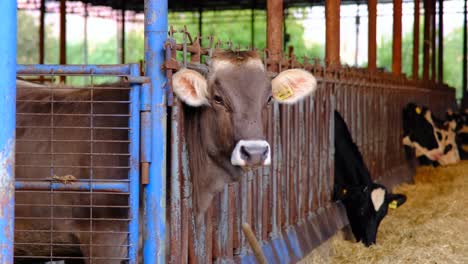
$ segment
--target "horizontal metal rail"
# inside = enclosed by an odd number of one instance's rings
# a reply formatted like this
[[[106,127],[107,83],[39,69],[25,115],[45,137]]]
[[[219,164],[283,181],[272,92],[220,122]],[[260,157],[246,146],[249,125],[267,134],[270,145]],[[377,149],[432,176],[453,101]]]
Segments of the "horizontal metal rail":
[[[130,74],[130,65],[126,64],[118,65],[42,65],[38,64],[32,65],[21,65],[21,64],[17,66],[17,74],[20,75],[90,75],[113,76],[122,76]]]
[[[34,181],[15,181],[15,188],[18,190],[47,190],[86,191],[97,191],[120,192],[129,192],[129,183],[102,182],[96,182],[98,181],[90,182],[75,182],[66,184],[58,182]]]

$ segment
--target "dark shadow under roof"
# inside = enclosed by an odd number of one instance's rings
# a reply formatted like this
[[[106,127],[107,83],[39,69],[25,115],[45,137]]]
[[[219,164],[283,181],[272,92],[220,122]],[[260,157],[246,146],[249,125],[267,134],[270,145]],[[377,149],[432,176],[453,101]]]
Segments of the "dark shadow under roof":
[[[203,0],[199,1],[193,0],[168,0],[170,11],[187,11],[210,10],[219,10],[242,9],[249,9],[253,8],[258,9],[266,9],[266,0],[240,0],[236,1],[232,0]],[[109,6],[115,9],[121,9],[124,4],[126,9],[138,12],[142,12],[144,8],[144,0],[87,0],[86,2],[95,5]],[[318,5],[324,5],[325,1],[323,0],[284,0],[284,8],[295,7],[302,7]],[[363,4],[367,4],[367,0],[341,0],[341,4],[354,4],[358,3]],[[379,0],[378,3],[391,3],[393,0]],[[77,0],[67,0],[70,1],[79,1]]]

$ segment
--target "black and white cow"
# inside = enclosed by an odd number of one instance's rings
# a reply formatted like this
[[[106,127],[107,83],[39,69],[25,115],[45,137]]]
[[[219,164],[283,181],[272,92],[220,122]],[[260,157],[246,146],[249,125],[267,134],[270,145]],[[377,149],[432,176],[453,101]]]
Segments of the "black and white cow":
[[[464,160],[468,159],[468,109],[463,110],[465,111],[455,112],[448,110],[446,116],[448,122],[455,123],[456,141],[458,148],[460,158]]]
[[[352,231],[357,241],[362,241],[367,247],[376,243],[377,230],[382,219],[386,216],[389,205],[397,207],[406,202],[406,196],[401,194],[393,194],[389,192],[385,186],[373,182],[368,169],[357,146],[354,142],[345,122],[339,113],[335,111],[335,171],[334,194],[334,200],[343,202],[346,209],[347,214]]]

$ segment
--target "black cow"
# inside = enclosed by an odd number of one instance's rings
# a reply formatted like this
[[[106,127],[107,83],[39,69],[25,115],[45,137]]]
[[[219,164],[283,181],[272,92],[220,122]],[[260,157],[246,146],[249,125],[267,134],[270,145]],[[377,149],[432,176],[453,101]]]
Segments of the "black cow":
[[[341,201],[345,205],[347,214],[352,231],[357,241],[362,241],[367,247],[376,243],[377,230],[380,223],[387,213],[389,204],[398,207],[406,201],[406,196],[399,194],[393,194],[388,191],[385,186],[373,182],[359,150],[353,140],[345,122],[338,112],[335,111],[335,168],[334,201]]]
[[[461,159],[465,160],[468,159],[468,108],[463,111],[457,112],[450,111],[452,110],[447,111],[446,117],[448,122],[455,122],[456,141]]]
[[[408,154],[413,148],[415,151],[415,155],[418,160],[420,165],[432,165],[436,167],[440,165],[439,160],[444,154],[442,147],[439,143],[437,136],[439,136],[442,140],[442,135],[437,133],[434,122],[432,119],[432,112],[427,108],[418,106],[413,103],[409,103],[403,110],[403,124],[404,134],[403,143]]]

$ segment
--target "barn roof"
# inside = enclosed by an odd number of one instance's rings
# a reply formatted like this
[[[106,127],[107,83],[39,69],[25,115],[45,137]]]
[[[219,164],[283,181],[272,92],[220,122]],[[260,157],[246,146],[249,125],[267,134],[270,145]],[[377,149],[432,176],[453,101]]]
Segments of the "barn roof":
[[[204,10],[218,10],[241,9],[249,9],[253,8],[258,9],[266,9],[266,4],[267,0],[169,0],[169,11],[197,11],[201,9]],[[75,1],[86,2],[94,5],[107,6],[116,9],[121,9],[125,2],[125,10],[132,10],[138,12],[142,12],[144,8],[144,0],[67,0],[70,1]],[[301,7],[317,5],[324,5],[325,0],[284,0],[284,8],[295,7]],[[366,4],[368,0],[342,0],[341,4],[353,4],[357,3]],[[391,3],[393,0],[378,0],[379,3]]]

